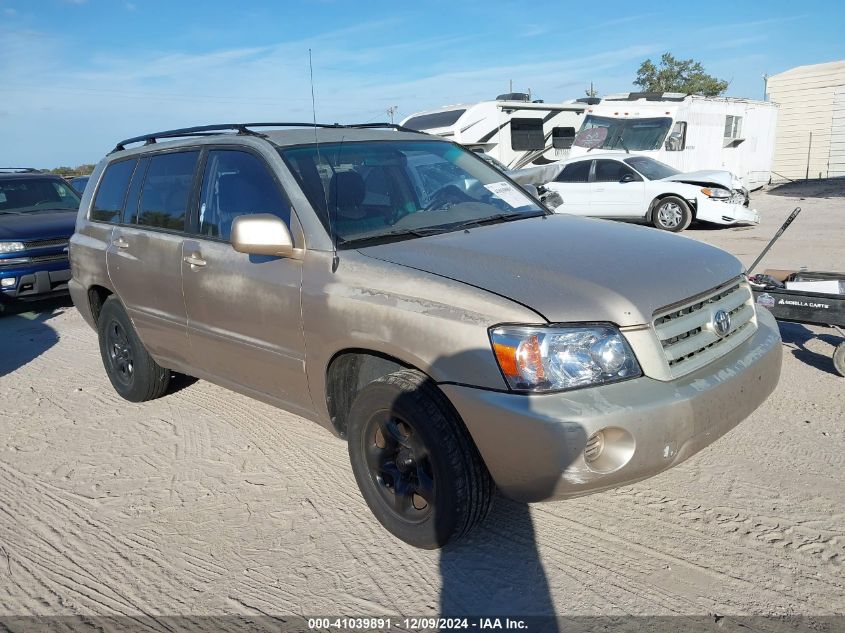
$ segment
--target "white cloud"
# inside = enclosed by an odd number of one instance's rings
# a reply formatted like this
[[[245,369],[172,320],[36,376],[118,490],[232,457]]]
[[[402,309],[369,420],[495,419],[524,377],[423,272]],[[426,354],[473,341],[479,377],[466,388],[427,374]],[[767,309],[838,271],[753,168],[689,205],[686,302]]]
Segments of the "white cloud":
[[[4,76],[4,108],[12,133],[0,147],[0,162],[29,163],[45,166],[96,161],[119,139],[153,130],[230,120],[311,120],[311,106],[308,49],[313,51],[317,120],[347,122],[385,119],[387,106],[398,105],[401,117],[426,108],[451,103],[489,99],[506,90],[508,80],[513,78],[515,89],[528,89],[550,102],[581,96],[591,80],[604,90],[623,89],[611,78],[658,49],[652,44],[625,47],[608,52],[556,58],[537,63],[518,58],[512,51],[496,54],[496,58],[455,53],[476,46],[477,36],[435,36],[383,45],[383,34],[398,25],[395,18],[359,25],[298,40],[263,46],[221,49],[198,54],[176,51],[97,54],[75,71],[61,65],[67,51],[61,43],[34,32],[0,31],[0,76]],[[417,61],[430,58],[423,71],[409,72],[401,60]]]

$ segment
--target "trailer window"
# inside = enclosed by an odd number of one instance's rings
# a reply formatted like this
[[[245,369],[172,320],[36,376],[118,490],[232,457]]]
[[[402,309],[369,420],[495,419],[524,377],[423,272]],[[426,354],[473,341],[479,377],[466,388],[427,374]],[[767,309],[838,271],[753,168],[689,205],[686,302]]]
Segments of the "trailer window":
[[[666,151],[680,151],[685,149],[687,125],[687,123],[683,121],[677,121],[674,125],[672,131],[667,138],[665,144]]]
[[[514,118],[511,121],[511,145],[513,150],[517,151],[540,150],[545,148],[545,139],[543,131],[543,123],[542,119]]]
[[[724,147],[734,147],[740,144],[744,139],[742,136],[742,116],[730,115],[726,115],[724,134]]]
[[[574,146],[591,147],[598,149],[616,149],[632,151],[648,151],[660,149],[672,124],[672,119],[667,117],[625,119],[592,115],[587,115],[574,142]],[[604,128],[599,135],[593,132],[594,128]]]
[[[552,131],[552,144],[555,149],[570,149],[574,141],[576,132],[574,127],[555,127]]]
[[[424,114],[410,118],[404,123],[404,127],[419,131],[424,130],[453,126],[466,111],[465,109],[456,109],[428,114]]]

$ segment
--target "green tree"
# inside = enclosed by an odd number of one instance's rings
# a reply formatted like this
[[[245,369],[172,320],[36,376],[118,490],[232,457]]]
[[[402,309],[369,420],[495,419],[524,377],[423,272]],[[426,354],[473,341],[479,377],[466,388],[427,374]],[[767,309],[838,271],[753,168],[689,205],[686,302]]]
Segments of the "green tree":
[[[661,57],[659,64],[655,65],[650,59],[645,61],[640,65],[634,84],[647,92],[676,92],[709,96],[717,96],[725,92],[730,82],[715,77],[706,73],[701,63],[692,59],[684,60],[677,60],[669,53],[664,53]]]

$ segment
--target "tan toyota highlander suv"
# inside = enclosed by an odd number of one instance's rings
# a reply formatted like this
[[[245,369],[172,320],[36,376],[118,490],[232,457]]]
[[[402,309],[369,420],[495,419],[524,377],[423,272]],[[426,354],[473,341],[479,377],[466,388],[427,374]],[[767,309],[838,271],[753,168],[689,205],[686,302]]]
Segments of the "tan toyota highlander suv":
[[[176,130],[124,140],[97,167],[83,197],[70,250],[73,302],[98,334],[103,363],[113,387],[125,398],[136,403],[164,395],[173,371],[202,378],[309,418],[347,440],[353,472],[366,502],[384,527],[409,544],[432,549],[467,533],[487,515],[496,488],[509,497],[528,502],[579,496],[640,480],[678,464],[731,429],[761,404],[777,385],[781,363],[780,337],[772,316],[756,309],[739,261],[721,250],[677,235],[606,221],[551,214],[531,195],[473,153],[449,141],[391,126],[233,124]]]

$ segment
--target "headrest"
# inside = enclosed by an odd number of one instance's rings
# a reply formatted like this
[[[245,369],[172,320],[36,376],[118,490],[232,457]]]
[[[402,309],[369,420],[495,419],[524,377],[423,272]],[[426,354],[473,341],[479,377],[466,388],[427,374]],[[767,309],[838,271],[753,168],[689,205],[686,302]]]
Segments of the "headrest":
[[[330,181],[330,185],[329,198],[330,208],[335,208],[356,207],[363,202],[365,195],[365,185],[362,177],[356,171],[343,171],[334,173]]]

